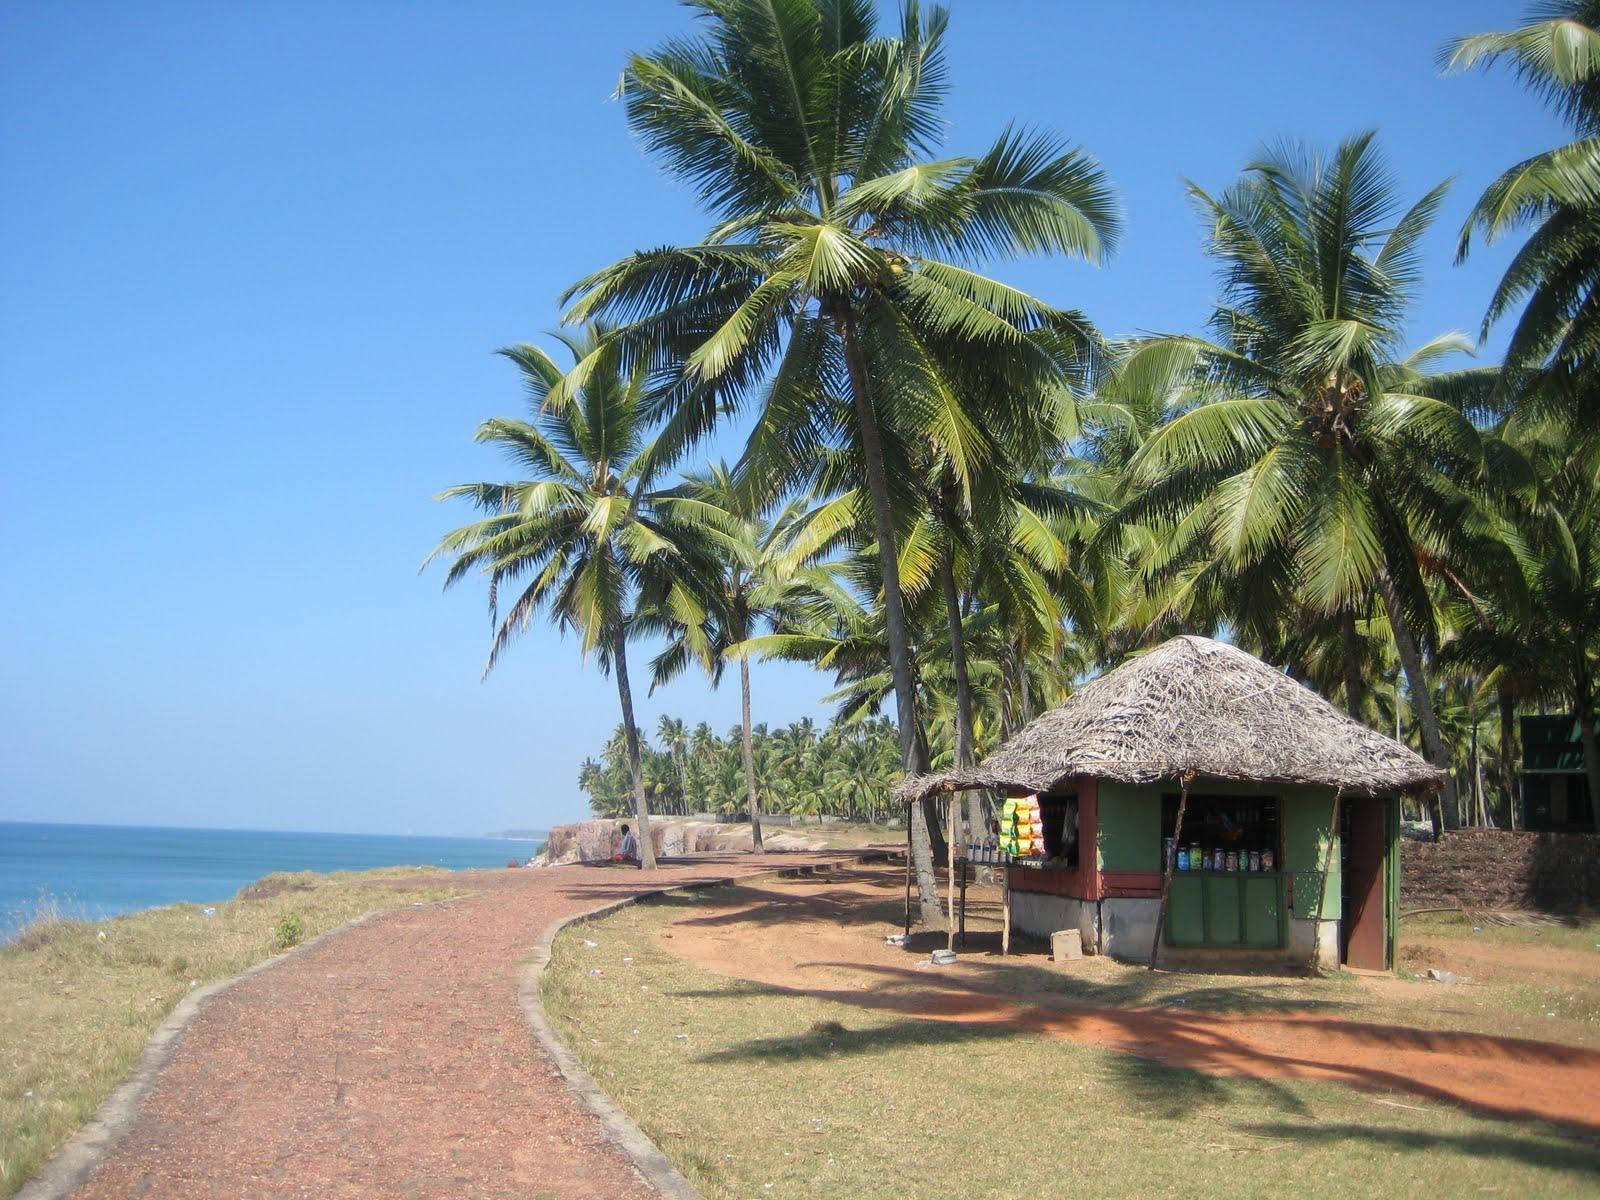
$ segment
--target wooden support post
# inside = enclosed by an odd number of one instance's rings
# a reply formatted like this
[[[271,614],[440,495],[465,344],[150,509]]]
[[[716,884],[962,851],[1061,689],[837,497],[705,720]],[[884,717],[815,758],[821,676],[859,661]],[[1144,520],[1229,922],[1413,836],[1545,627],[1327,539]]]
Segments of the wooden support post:
[[[1003,919],[1002,942],[1002,955],[1008,955],[1011,941],[1011,902],[1009,880],[1009,864],[1002,864],[1002,911]]]
[[[1324,849],[1313,928],[1313,946],[1312,969],[1314,975],[1320,973],[1321,947],[1321,931],[1327,886],[1331,870],[1333,850],[1338,834],[1339,819],[1343,787],[1336,789],[1332,804],[1327,844]]]
[[[1153,942],[1147,969],[1153,971],[1156,965],[1179,845],[1180,845],[1189,785],[1194,774],[1191,770],[1180,777],[1180,800],[1176,816],[1174,835],[1164,868],[1162,887]]]
[[[948,870],[947,879],[947,948],[953,951],[955,947],[956,933],[956,881],[955,877],[957,854],[959,793],[951,792],[948,799],[946,831]]]
[[[905,811],[907,834],[905,886],[904,901],[904,935],[909,938],[911,930],[911,891],[913,864],[911,822],[911,814],[908,806]]]
[[[968,860],[964,859],[959,862],[960,878],[959,925],[957,938],[958,944],[965,946],[965,928]]]

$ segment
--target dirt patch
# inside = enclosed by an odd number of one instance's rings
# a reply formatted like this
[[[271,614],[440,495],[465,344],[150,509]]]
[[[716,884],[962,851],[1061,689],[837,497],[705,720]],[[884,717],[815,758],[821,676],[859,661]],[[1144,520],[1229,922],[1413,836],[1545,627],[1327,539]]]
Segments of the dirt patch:
[[[991,932],[979,931],[956,967],[936,968],[925,963],[927,950],[944,940],[923,937],[904,949],[884,942],[896,919],[901,879],[893,869],[862,868],[827,880],[784,880],[741,888],[690,903],[659,933],[663,947],[711,971],[872,1010],[932,1020],[996,1024],[1115,1049],[1177,1066],[1248,1077],[1328,1079],[1376,1091],[1411,1093],[1502,1117],[1545,1119],[1591,1131],[1600,1129],[1592,1098],[1600,1092],[1600,1051],[1538,1040],[1423,1029],[1328,1015],[1329,1002],[1293,992],[1384,989],[1446,1003],[1437,987],[1384,978],[1319,984],[1272,979],[1196,977],[1196,987],[1184,988],[1185,977],[1137,970],[1102,959],[1088,959],[1067,978],[1036,954],[1000,958]],[[979,911],[973,923],[981,928],[990,921]]]

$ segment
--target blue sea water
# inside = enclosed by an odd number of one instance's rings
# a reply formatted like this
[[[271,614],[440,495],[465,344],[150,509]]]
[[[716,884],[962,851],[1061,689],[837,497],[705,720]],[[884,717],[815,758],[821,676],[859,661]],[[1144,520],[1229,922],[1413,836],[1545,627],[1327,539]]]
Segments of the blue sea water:
[[[0,940],[13,930],[43,901],[53,902],[71,916],[91,919],[179,901],[211,903],[233,897],[238,889],[270,872],[355,870],[396,865],[429,865],[450,868],[503,867],[512,859],[526,859],[538,843],[519,839],[401,836],[0,822]]]

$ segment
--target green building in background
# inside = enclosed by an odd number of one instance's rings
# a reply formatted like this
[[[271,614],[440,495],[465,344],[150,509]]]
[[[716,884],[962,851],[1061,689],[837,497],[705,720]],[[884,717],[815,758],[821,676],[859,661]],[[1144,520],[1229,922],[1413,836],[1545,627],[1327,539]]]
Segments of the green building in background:
[[[1585,769],[1578,722],[1573,715],[1529,716],[1521,717],[1522,765],[1519,777],[1521,827],[1531,831],[1566,832],[1595,832],[1594,809]]]

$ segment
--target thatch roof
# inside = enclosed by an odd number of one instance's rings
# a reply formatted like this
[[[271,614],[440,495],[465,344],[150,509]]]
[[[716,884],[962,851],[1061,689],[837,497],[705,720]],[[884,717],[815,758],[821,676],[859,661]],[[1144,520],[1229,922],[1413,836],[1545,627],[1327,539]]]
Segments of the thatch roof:
[[[1172,779],[1188,773],[1212,779],[1318,785],[1363,793],[1434,788],[1444,775],[1404,745],[1350,718],[1313,692],[1240,648],[1200,636],[1179,636],[1082,686],[1062,705],[1034,720],[975,768],[907,779],[895,791],[907,803],[936,792],[985,787],[1043,792],[1072,777],[1087,776],[1133,783]]]

